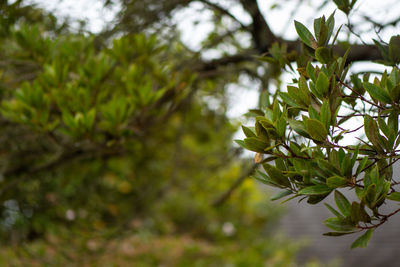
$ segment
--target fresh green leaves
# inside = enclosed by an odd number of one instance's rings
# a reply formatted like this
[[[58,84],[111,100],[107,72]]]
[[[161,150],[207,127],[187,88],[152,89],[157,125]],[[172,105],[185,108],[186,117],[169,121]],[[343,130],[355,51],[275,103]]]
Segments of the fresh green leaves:
[[[315,55],[318,60],[321,59],[325,62],[320,61],[323,63],[328,63],[332,59],[330,50],[324,47],[327,45],[332,35],[335,22],[334,19],[334,12],[326,21],[325,16],[315,19],[313,24],[315,37],[315,39],[313,35],[307,28],[307,27],[298,21],[294,21],[296,31],[302,42],[310,48],[316,50]]]
[[[334,189],[340,187],[346,186],[348,183],[347,179],[344,178],[339,176],[332,176],[327,179],[326,183],[329,187]]]
[[[319,72],[321,73],[319,74],[315,85],[316,89],[320,95],[324,96],[328,91],[329,89],[329,79],[323,72]]]
[[[390,96],[385,90],[374,84],[368,83],[369,82],[364,82],[363,84],[366,91],[370,94],[372,98],[383,102],[386,103],[391,103],[392,101]]]
[[[297,21],[294,21],[295,25],[295,28],[302,42],[311,48],[315,49],[317,48],[317,44],[315,39],[310,31],[301,23]]]
[[[314,119],[309,119],[306,121],[306,125],[307,131],[311,137],[312,138],[315,140],[320,141],[325,141],[326,137],[327,137],[328,133],[324,124],[318,120]]]
[[[324,224],[331,229],[338,232],[351,232],[356,230],[356,228],[350,223],[344,219],[333,217],[334,218],[329,218],[324,221]]]
[[[266,143],[252,150],[271,156],[274,162],[264,164],[265,172],[263,180],[268,184],[285,189],[272,199],[293,195],[289,199],[299,197],[306,198],[309,205],[320,202],[334,191],[335,208],[326,203],[326,207],[337,217],[326,219],[325,224],[334,231],[325,235],[338,236],[368,230],[351,247],[365,247],[372,234],[372,228],[385,222],[387,218],[379,214],[379,209],[387,200],[400,201],[400,194],[393,189],[393,165],[398,159],[397,151],[400,144],[400,137],[398,124],[400,111],[400,72],[397,68],[375,75],[373,82],[370,82],[370,72],[361,77],[357,74],[348,74],[351,70],[347,60],[352,50],[350,45],[344,54],[336,54],[332,46],[328,44],[334,29],[334,13],[326,20],[324,16],[314,20],[313,28],[314,34],[301,23],[295,20],[295,27],[299,37],[303,44],[302,53],[297,60],[298,68],[298,76],[287,88],[287,92],[278,92],[273,98],[273,103],[266,106],[262,118],[256,117],[255,131],[249,128],[242,128],[246,136],[245,142],[251,137]],[[384,64],[393,66],[400,62],[400,36],[392,36],[388,46],[376,42],[377,47],[383,54]],[[357,1],[339,0],[335,2],[341,10],[348,14]],[[351,203],[338,189],[343,188],[352,190],[359,199]],[[355,145],[346,145],[341,141],[351,134],[356,134]],[[273,54],[278,55],[280,50],[275,44]],[[334,38],[333,44],[338,36],[339,30]]]
[[[400,192],[393,192],[385,198],[387,198],[387,199],[395,201],[400,201]]]
[[[377,150],[379,153],[383,153],[385,144],[383,137],[379,134],[379,131],[378,126],[376,122],[371,116],[367,115],[364,118],[364,123],[365,133],[367,137],[371,142]]]
[[[348,15],[354,6],[356,4],[357,0],[334,0],[334,2],[340,10],[344,12],[344,13]]]
[[[331,49],[330,49],[326,47],[320,47],[316,49],[315,54],[316,59],[320,62],[324,64],[330,63],[332,60],[332,53]]]
[[[336,190],[334,196],[336,204],[339,209],[345,217],[348,217],[350,214],[350,209],[351,205],[349,201],[347,199],[343,194]]]
[[[288,179],[282,172],[282,171],[275,167],[269,164],[264,164],[263,166],[265,170],[269,176],[276,184],[288,187],[290,188],[291,185]]]
[[[331,188],[325,185],[312,185],[314,186],[310,186],[302,189],[297,193],[304,195],[323,195],[327,193],[329,193],[333,190]]]
[[[367,246],[370,239],[372,235],[373,231],[372,229],[368,229],[367,231],[356,240],[352,243],[351,248],[356,248],[358,247],[363,248]]]

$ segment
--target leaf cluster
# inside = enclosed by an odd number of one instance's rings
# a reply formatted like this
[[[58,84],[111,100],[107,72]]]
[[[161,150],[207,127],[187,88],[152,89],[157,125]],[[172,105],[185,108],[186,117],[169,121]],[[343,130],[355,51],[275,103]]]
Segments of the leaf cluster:
[[[400,75],[393,52],[387,59],[395,65],[390,72],[385,72],[371,80],[371,76],[369,72],[360,77],[356,74],[349,74],[350,64],[346,63],[349,50],[343,55],[334,54],[333,47],[338,31],[330,44],[329,41],[333,35],[334,19],[333,13],[326,21],[324,17],[314,20],[314,34],[305,26],[295,20],[295,28],[304,46],[303,52],[308,60],[298,68],[299,77],[294,80],[295,84],[287,86],[287,92],[277,92],[272,104],[252,113],[257,113],[255,127],[243,127],[246,138],[242,141],[237,141],[243,148],[256,152],[256,161],[261,162],[265,171],[258,171],[254,177],[265,184],[284,190],[273,199],[292,196],[285,201],[295,198],[307,199],[308,204],[316,204],[334,192],[334,197],[338,210],[327,205],[336,217],[326,219],[325,224],[334,231],[326,235],[335,236],[365,231],[363,235],[353,243],[352,247],[366,247],[373,230],[400,210],[385,215],[380,212],[380,207],[388,200],[398,201],[397,182],[393,176],[393,165],[399,158],[400,135],[398,125],[400,106],[399,98]],[[350,203],[340,190],[348,187],[358,199]],[[343,145],[343,139],[354,133],[358,134],[357,140],[350,145]],[[392,37],[389,47],[382,49],[385,53],[396,49],[396,37]],[[349,128],[348,121],[355,121]]]

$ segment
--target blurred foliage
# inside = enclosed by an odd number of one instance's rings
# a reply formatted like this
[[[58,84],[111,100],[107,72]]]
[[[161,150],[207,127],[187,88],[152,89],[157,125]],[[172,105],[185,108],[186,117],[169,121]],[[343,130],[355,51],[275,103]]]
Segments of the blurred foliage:
[[[293,266],[299,244],[292,244],[276,234],[276,223],[281,211],[266,203],[266,197],[251,180],[246,180],[224,205],[212,205],[214,201],[250,168],[238,156],[240,150],[232,146],[232,136],[239,126],[227,120],[224,85],[236,79],[235,75],[211,79],[200,78],[181,63],[194,57],[179,41],[169,42],[147,33],[122,34],[111,41],[99,39],[96,35],[71,32],[66,24],[60,25],[52,15],[18,0],[12,4],[3,1],[1,6],[0,35],[0,121],[1,167],[0,188],[0,236],[2,243],[0,258],[0,266],[158,266],[220,266],[232,264],[236,266]],[[210,99],[218,103],[217,107],[208,103]]]

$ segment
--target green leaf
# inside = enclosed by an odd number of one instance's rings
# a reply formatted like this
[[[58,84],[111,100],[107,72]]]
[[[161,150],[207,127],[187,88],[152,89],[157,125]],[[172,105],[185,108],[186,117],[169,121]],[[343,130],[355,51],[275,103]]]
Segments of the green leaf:
[[[256,137],[256,133],[251,129],[247,127],[242,125],[242,129],[246,137]]]
[[[341,214],[335,209],[330,205],[328,203],[324,203],[324,204],[336,217],[340,218],[344,218],[342,214]]]
[[[316,49],[315,54],[315,58],[320,62],[324,64],[327,64],[331,62],[333,58],[332,57],[332,53],[330,49],[326,47],[320,47]]]
[[[323,17],[322,23],[321,23],[319,31],[319,34],[317,38],[317,43],[319,47],[322,46],[326,45],[328,40],[329,34],[329,29],[326,24],[325,22],[325,18]]]
[[[315,69],[311,63],[312,62],[308,62],[307,65],[306,70],[307,74],[311,79],[311,80],[315,82],[316,78],[316,76]]]
[[[320,30],[322,18],[320,17],[321,18],[314,19],[314,31],[316,39],[319,40]]]
[[[345,75],[347,72],[346,70],[345,72],[345,67],[348,55],[350,51],[351,47],[349,47],[346,51],[342,58],[340,58],[340,63],[339,68],[337,72],[338,76],[339,75],[340,79],[345,79]]]
[[[357,160],[358,155],[359,151],[359,147],[358,145],[355,149],[355,151],[353,153],[351,161],[351,168],[352,170]]]
[[[346,186],[348,182],[347,181],[345,178],[338,176],[333,176],[329,178],[328,178],[326,182],[326,184],[330,187],[334,189],[340,187]]]
[[[255,130],[256,134],[259,139],[259,140],[269,143],[270,137],[267,130],[268,129],[271,127],[273,127],[272,123],[271,123],[264,117],[256,117]]]
[[[251,177],[267,185],[280,188],[284,188],[285,187],[278,184],[277,184],[269,177],[264,173],[258,170],[257,170],[255,174]]]
[[[356,230],[356,228],[351,224],[347,221],[341,218],[333,217],[335,218],[329,218],[324,221],[324,223],[325,225],[333,230],[341,232],[348,232]]]
[[[368,157],[364,157],[361,161],[358,166],[355,174],[356,176],[361,173],[361,172],[366,166],[368,162]]]
[[[325,100],[327,101],[324,101],[321,107],[320,116],[320,118],[322,122],[325,126],[328,131],[330,126],[331,120],[331,113],[329,105],[329,101]]]
[[[73,129],[76,128],[76,123],[73,116],[71,114],[68,110],[64,109],[63,111],[62,109],[62,116],[64,124],[69,128]]]
[[[333,33],[335,22],[334,16],[335,12],[335,10],[328,18],[326,22],[327,28],[328,26],[328,30],[327,43],[328,43]]]
[[[360,220],[360,204],[354,201],[353,203],[352,201],[350,212],[350,218],[353,223],[357,224]]]
[[[234,140],[234,142],[235,142],[240,146],[245,149],[247,149],[247,148],[243,140]]]
[[[333,190],[331,188],[325,185],[321,184],[320,185],[316,185],[307,187],[302,189],[298,192],[298,194],[307,195],[320,195],[328,193],[329,193]]]
[[[398,35],[394,36],[392,36],[389,42],[389,57],[392,62],[396,63],[400,62],[400,36]]]
[[[294,20],[296,30],[299,36],[303,43],[304,43],[311,48],[315,49],[317,48],[317,44],[311,32],[301,23],[295,20],[295,22]]]
[[[376,195],[376,184],[370,184],[368,187],[364,196],[364,198],[367,204],[368,204],[370,208],[372,208],[374,207],[374,203]]]
[[[399,102],[400,98],[400,84],[397,84],[397,85],[393,87],[390,91],[390,96],[393,101],[397,103]]]
[[[347,199],[343,194],[336,190],[335,191],[334,196],[336,204],[341,212],[346,217],[350,215],[350,211],[351,205],[349,201]]]
[[[361,205],[361,204],[354,201],[353,203],[352,201],[350,212],[350,217],[353,223],[357,224],[360,221],[369,223],[370,221],[371,223],[371,219],[367,212],[365,211],[364,204]]]
[[[382,45],[381,43],[374,39],[373,40],[375,44],[378,48],[381,54],[385,61],[388,61],[389,59],[389,52],[387,47]]]
[[[309,195],[307,201],[307,203],[312,205],[316,204],[320,202],[324,199],[330,194],[328,193],[320,195]]]
[[[288,119],[288,122],[291,128],[292,129],[296,132],[302,136],[307,138],[311,138],[309,134],[307,132],[306,128],[302,122],[301,121],[291,120],[293,119]]]
[[[345,177],[351,177],[352,175],[352,170],[353,166],[351,165],[352,159],[350,157],[346,156],[345,156],[341,162],[341,170]]]
[[[276,99],[273,104],[273,108],[272,112],[273,116],[272,121],[275,122],[276,122],[278,118],[280,118],[281,115],[281,111],[279,105],[279,103]]]
[[[308,119],[305,124],[306,124],[307,131],[311,137],[313,139],[319,141],[325,141],[328,134],[328,132],[326,129],[325,125],[320,122],[319,120],[313,119]]]
[[[258,152],[263,153],[265,148],[269,147],[268,146],[268,144],[259,139],[255,137],[252,137],[244,139],[244,142],[246,149],[256,152]]]
[[[361,247],[362,248],[367,246],[372,235],[373,231],[372,229],[368,229],[367,231],[352,243],[351,247],[352,249],[357,247]]]
[[[283,102],[288,105],[292,107],[300,108],[304,108],[302,106],[297,103],[296,102],[288,93],[284,92],[280,92],[278,93]]]
[[[263,167],[271,179],[276,183],[283,186],[290,187],[291,187],[291,185],[287,177],[283,175],[282,171],[275,167],[271,165],[267,164],[263,164]]]
[[[322,234],[325,236],[330,236],[334,237],[337,236],[341,236],[355,233],[357,231],[352,231],[348,232],[329,232]]]
[[[308,109],[309,116],[310,118],[320,120],[320,116],[316,110],[315,110],[313,106],[310,105]]]
[[[364,117],[364,123],[365,133],[367,137],[377,150],[377,151],[381,153],[384,152],[379,139],[379,131],[377,125],[377,124],[373,118],[371,116],[367,115],[365,116]]]
[[[389,114],[388,123],[387,123],[389,128],[397,135],[398,129],[398,118],[399,114],[398,112],[394,110]]]
[[[330,175],[341,175],[341,171],[333,164],[330,162],[326,160],[318,159],[317,162],[319,168],[326,172]]]
[[[371,97],[384,103],[391,103],[392,101],[392,100],[389,94],[382,88],[374,84],[368,82],[364,82],[363,85],[366,90],[370,95]]]
[[[302,100],[306,105],[310,105],[311,101],[311,97],[307,83],[306,78],[303,76],[301,76],[299,80],[299,89],[302,99]]]
[[[277,124],[276,128],[277,132],[280,137],[284,137],[285,136],[286,126],[287,124],[285,119],[283,116],[277,120],[276,124]]]
[[[307,89],[303,88],[299,88],[292,86],[287,86],[288,93],[291,98],[297,103],[303,106],[307,107],[311,102],[311,97]]]
[[[379,116],[377,119],[378,125],[380,129],[384,134],[387,137],[389,137],[391,132],[391,130],[385,122],[384,119],[383,119]]]
[[[90,111],[85,114],[85,125],[87,130],[90,130],[93,126],[95,121],[96,115],[96,111],[93,107]]]
[[[282,191],[272,197],[271,197],[270,201],[271,199],[272,201],[280,199],[293,193],[291,190],[286,190]]]
[[[400,193],[398,192],[392,192],[391,194],[386,197],[386,199],[388,199],[394,201],[400,201]]]
[[[315,86],[316,86],[316,89],[321,95],[325,95],[328,91],[329,87],[329,78],[322,72],[320,72],[317,79]]]

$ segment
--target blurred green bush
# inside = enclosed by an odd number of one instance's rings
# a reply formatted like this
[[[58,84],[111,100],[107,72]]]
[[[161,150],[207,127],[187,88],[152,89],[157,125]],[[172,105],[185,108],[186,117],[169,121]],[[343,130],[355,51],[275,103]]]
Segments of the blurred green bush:
[[[9,5],[7,1],[1,5],[0,34],[0,141],[1,145],[0,214],[0,266],[272,266],[293,266],[298,244],[294,244],[275,234],[280,211],[266,202],[266,197],[251,180],[246,180],[224,205],[213,205],[213,201],[225,191],[249,168],[238,157],[239,150],[232,146],[232,136],[238,127],[226,118],[226,100],[216,80],[200,78],[181,65],[182,60],[193,56],[179,43],[166,43],[154,36],[142,33],[121,36],[110,43],[101,40],[95,35],[69,31],[65,24],[59,24],[53,16],[31,6],[22,5],[21,0]],[[218,108],[209,106],[206,95],[221,103]]]

